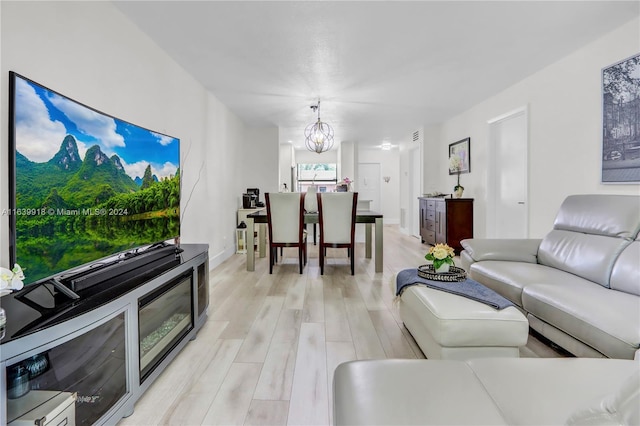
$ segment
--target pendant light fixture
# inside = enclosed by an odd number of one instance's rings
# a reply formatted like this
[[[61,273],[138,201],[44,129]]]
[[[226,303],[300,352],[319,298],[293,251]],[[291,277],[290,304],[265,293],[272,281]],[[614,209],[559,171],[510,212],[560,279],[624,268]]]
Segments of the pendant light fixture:
[[[313,123],[306,127],[305,132],[305,142],[307,149],[318,154],[329,150],[333,147],[334,139],[334,131],[330,125],[321,121],[320,116],[320,99],[316,105],[311,105],[310,107],[314,112],[317,111],[318,117],[317,122]]]

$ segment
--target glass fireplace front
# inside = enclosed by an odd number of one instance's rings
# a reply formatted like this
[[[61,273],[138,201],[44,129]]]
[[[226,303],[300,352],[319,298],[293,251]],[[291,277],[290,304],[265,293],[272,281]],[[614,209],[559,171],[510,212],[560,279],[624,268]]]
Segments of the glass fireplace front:
[[[194,316],[192,303],[193,279],[193,271],[191,270],[138,300],[139,312],[139,339],[140,384],[144,381],[173,348],[185,337],[194,326]]]

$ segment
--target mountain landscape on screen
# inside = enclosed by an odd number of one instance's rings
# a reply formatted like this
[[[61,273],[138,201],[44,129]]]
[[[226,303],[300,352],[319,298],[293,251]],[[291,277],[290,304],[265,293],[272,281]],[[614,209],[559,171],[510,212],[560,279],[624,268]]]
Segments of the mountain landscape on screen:
[[[134,180],[127,174],[118,156],[114,155],[110,157],[103,153],[98,145],[91,146],[81,160],[76,141],[72,135],[67,135],[62,142],[59,150],[52,159],[44,163],[33,162],[16,151],[16,164],[20,171],[16,178],[17,209],[26,214],[18,214],[16,218],[16,231],[20,240],[18,257],[22,263],[29,266],[29,276],[35,279],[48,276],[51,269],[67,269],[66,265],[75,265],[78,259],[94,260],[97,250],[101,257],[136,246],[139,241],[152,242],[161,240],[167,235],[179,235],[179,168],[174,176],[159,180],[152,172],[151,166],[147,166],[144,177],[136,176]],[[45,264],[38,259],[48,259]]]

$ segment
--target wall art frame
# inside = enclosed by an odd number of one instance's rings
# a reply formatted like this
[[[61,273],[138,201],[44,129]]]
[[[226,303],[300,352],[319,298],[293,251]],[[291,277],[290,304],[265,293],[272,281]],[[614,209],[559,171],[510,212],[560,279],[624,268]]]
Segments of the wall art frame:
[[[449,144],[449,175],[454,175],[459,174],[470,173],[470,137],[466,138],[453,143]],[[461,166],[459,170],[456,170],[451,167],[451,158],[455,156],[459,157]]]
[[[605,184],[636,184],[640,182],[640,53],[618,62],[602,69],[602,121],[601,182]]]

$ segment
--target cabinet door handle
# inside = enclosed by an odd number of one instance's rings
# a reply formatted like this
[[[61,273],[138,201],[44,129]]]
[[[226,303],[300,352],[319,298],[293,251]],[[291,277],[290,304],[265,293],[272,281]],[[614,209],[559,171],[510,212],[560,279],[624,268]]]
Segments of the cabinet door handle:
[[[522,201],[521,201],[516,204],[523,205],[526,203]]]

